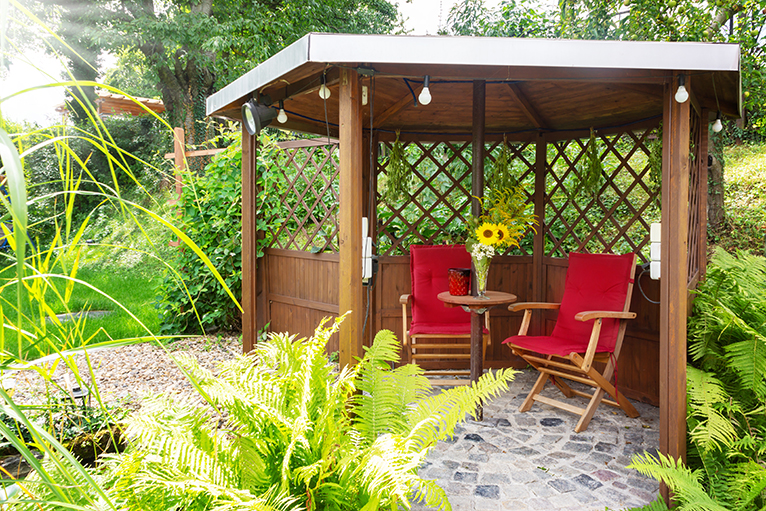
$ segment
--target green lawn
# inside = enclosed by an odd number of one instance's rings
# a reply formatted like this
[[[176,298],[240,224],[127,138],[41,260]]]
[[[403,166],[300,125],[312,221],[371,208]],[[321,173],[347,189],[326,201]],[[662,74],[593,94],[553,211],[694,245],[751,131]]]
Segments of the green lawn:
[[[160,324],[158,311],[155,307],[155,290],[162,271],[162,263],[147,256],[142,257],[133,251],[84,246],[80,262],[83,266],[77,271],[76,278],[101,291],[97,292],[86,285],[78,283],[71,284],[71,295],[67,304],[56,293],[62,297],[66,295],[67,281],[59,278],[49,280],[55,289],[47,289],[44,300],[54,314],[85,311],[111,311],[108,315],[98,318],[86,318],[76,329],[77,321],[68,321],[60,328],[49,320],[45,328],[51,339],[43,339],[38,344],[39,349],[30,349],[24,358],[34,358],[50,353],[47,342],[55,337],[57,346],[73,347],[116,339],[143,337],[158,332]],[[0,299],[6,318],[12,320],[16,319],[16,285],[7,288],[0,293]],[[39,303],[25,298],[22,303],[23,315],[40,319]],[[6,329],[4,350],[18,355],[18,347],[14,333]],[[0,274],[0,278],[5,282],[15,277],[15,269],[11,268]],[[49,273],[69,274],[73,260],[69,261],[66,270],[60,266],[52,269]],[[27,318],[23,323],[26,330],[34,330]],[[130,312],[138,319],[132,319]]]

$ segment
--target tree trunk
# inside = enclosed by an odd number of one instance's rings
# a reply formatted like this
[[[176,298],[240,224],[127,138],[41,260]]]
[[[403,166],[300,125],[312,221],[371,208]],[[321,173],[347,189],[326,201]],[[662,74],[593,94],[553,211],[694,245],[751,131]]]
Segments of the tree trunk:
[[[717,157],[711,151],[709,159],[709,163],[708,178],[709,182],[708,187],[708,219],[709,229],[716,234],[722,230],[725,220],[724,193],[724,179],[723,166]]]

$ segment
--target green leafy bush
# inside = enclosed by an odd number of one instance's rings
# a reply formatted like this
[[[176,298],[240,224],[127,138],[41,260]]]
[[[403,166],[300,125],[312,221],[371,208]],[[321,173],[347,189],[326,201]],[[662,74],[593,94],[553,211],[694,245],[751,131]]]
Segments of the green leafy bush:
[[[689,322],[689,349],[691,364],[687,370],[688,439],[687,468],[673,459],[661,456],[657,459],[648,455],[635,457],[631,467],[666,483],[684,509],[726,510],[731,509],[746,511],[763,509],[766,504],[766,467],[766,415],[764,409],[766,402],[766,259],[740,252],[735,257],[719,249],[715,254],[705,280],[700,285],[694,303],[694,313]]]
[[[104,482],[120,509],[255,509],[358,510],[396,509],[414,499],[440,509],[451,509],[444,491],[433,482],[416,475],[429,449],[439,440],[451,436],[457,423],[476,411],[476,405],[506,389],[515,371],[503,370],[485,375],[477,383],[434,394],[421,369],[414,365],[390,368],[399,358],[400,344],[390,331],[380,331],[359,365],[338,370],[328,359],[324,348],[330,336],[338,330],[341,319],[327,327],[323,321],[311,338],[296,339],[288,334],[271,334],[253,353],[222,364],[219,376],[201,368],[191,356],[180,361],[209,403],[202,408],[161,398],[128,420],[128,435],[135,440],[126,452],[112,460]]]
[[[241,297],[241,280],[242,270],[241,241],[242,220],[241,141],[240,134],[229,135],[233,140],[226,150],[215,156],[202,175],[187,173],[184,177],[184,184],[180,205],[182,229],[208,256],[238,301]],[[212,331],[221,329],[236,330],[241,328],[241,310],[238,303],[232,300],[226,289],[219,285],[204,263],[191,251],[181,248],[173,254],[168,262],[173,269],[166,271],[158,290],[162,321],[161,332],[174,334],[187,332]],[[279,149],[265,134],[259,140],[256,177],[259,191],[256,205],[257,229],[266,235],[258,240],[258,256],[263,256],[263,249],[270,244],[272,227],[278,225],[283,217],[279,194],[282,177]]]

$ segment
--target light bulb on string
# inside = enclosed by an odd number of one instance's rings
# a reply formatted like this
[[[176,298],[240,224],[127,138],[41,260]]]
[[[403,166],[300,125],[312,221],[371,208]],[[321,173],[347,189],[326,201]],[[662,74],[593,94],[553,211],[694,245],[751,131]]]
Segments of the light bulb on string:
[[[712,126],[712,131],[716,133],[719,133],[723,128],[721,117],[721,113],[722,112],[718,111],[717,116]]]
[[[430,92],[429,88],[430,84],[430,75],[425,75],[423,84],[423,88],[418,96],[418,100],[419,104],[426,105],[430,103],[432,98]]]
[[[331,96],[331,92],[329,88],[327,87],[326,82],[326,76],[322,74],[321,81],[321,85],[318,92],[319,96],[321,99],[326,100]]]
[[[279,112],[277,116],[277,121],[282,124],[283,124],[288,121],[288,117],[284,109],[284,105],[283,101],[279,101]]]
[[[686,102],[689,98],[689,94],[685,86],[685,75],[679,75],[678,80],[679,85],[674,97],[677,102],[682,104]]]

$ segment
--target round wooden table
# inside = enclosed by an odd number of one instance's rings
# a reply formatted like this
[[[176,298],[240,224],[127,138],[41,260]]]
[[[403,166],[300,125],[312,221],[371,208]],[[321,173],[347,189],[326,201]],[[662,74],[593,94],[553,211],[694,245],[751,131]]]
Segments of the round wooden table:
[[[452,295],[447,291],[438,294],[438,299],[443,302],[446,307],[454,307],[459,306],[471,314],[470,370],[470,377],[473,382],[477,381],[483,373],[483,348],[482,344],[484,321],[484,313],[494,306],[513,303],[518,299],[514,294],[496,291],[486,291],[486,299],[482,299],[469,295]],[[477,420],[483,420],[483,412],[480,405],[477,410]]]

